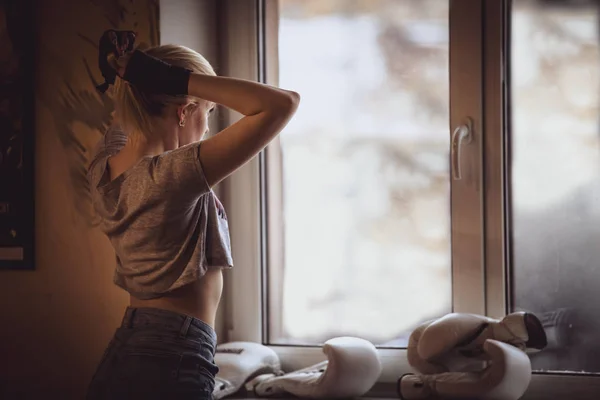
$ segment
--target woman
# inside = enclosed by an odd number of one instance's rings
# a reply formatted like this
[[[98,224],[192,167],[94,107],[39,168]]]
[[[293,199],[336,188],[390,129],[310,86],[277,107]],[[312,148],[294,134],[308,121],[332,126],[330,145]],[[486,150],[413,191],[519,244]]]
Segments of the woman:
[[[223,284],[222,269],[232,266],[227,219],[223,209],[211,188],[252,158],[276,136],[292,117],[299,103],[299,94],[250,81],[216,76],[210,64],[199,54],[183,46],[165,45],[142,51],[136,51],[119,59],[114,92],[117,128],[110,129],[98,147],[88,172],[94,206],[103,221],[102,227],[114,246],[117,258],[114,282],[130,293],[130,304],[98,367],[88,391],[88,399],[211,399],[217,369],[213,359],[216,343],[214,324]],[[238,122],[209,138],[202,140],[208,129],[208,119],[216,104],[220,104],[245,115]]]

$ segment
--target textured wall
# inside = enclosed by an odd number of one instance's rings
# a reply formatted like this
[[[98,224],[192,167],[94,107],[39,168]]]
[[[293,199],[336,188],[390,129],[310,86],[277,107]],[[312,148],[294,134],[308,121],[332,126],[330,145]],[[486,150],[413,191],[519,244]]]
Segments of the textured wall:
[[[94,84],[102,78],[97,68],[97,41],[103,31],[109,28],[136,30],[140,41],[150,44],[158,44],[158,0],[38,0],[34,12],[36,31],[36,97],[35,110],[29,110],[28,115],[35,119],[36,153],[36,271],[0,271],[0,398],[41,398],[80,399],[103,350],[119,321],[129,298],[112,284],[114,255],[106,238],[95,227],[96,221],[91,210],[85,178],[85,168],[89,161],[89,151],[100,138],[104,127],[110,123],[113,104],[110,98],[96,94]]]

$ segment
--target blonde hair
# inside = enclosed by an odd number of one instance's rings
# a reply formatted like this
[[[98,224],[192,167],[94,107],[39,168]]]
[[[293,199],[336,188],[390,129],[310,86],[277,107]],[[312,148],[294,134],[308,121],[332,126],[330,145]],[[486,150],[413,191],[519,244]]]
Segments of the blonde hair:
[[[163,115],[163,111],[168,104],[178,104],[182,105],[191,102],[197,105],[200,99],[188,96],[148,95],[141,92],[127,82],[117,77],[113,90],[113,98],[115,103],[116,119],[121,128],[130,135],[140,134],[148,135],[153,132],[151,118]],[[204,57],[195,51],[183,46],[169,44],[146,49],[145,53],[173,65],[189,69],[193,72],[212,76],[216,75],[214,69]]]

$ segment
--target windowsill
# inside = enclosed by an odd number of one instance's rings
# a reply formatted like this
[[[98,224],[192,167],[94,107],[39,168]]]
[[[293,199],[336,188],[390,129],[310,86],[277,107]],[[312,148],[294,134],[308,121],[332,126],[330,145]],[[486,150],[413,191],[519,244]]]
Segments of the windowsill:
[[[600,380],[598,377],[570,376],[558,375],[552,376],[534,373],[532,381],[522,400],[553,400],[560,399],[583,400],[598,400],[597,394],[600,392]],[[360,398],[366,400],[385,400],[398,399],[395,383],[378,383],[374,387],[366,396]],[[229,398],[232,399],[247,399],[258,398],[250,394],[242,392]],[[291,396],[281,396],[272,400],[281,400],[297,397]]]
[[[366,400],[389,400],[393,399],[397,400],[399,398],[395,391],[395,384],[387,383],[378,383],[366,396],[359,398]],[[228,398],[235,399],[247,399],[260,398],[250,394],[241,392],[240,393]],[[294,398],[298,398],[290,395],[291,396],[282,396],[275,398],[268,398],[274,400],[280,400]]]

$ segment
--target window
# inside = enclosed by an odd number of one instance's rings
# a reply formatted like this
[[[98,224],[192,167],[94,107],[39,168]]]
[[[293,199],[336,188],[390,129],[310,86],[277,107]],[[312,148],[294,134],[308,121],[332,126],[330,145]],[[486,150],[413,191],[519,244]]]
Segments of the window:
[[[550,348],[533,359],[535,367],[542,370],[600,372],[600,346],[595,342],[600,333],[600,254],[599,250],[600,236],[600,129],[600,48],[598,3],[592,2],[560,2],[520,0],[515,2],[512,10],[511,47],[511,176],[513,292],[512,301],[515,308],[535,311],[544,317],[544,322],[553,334]]]
[[[279,4],[278,61],[279,86],[297,90],[304,98],[296,116],[267,152],[268,240],[268,344],[319,344],[332,337],[346,335],[362,337],[382,346],[405,346],[410,331],[420,322],[451,312],[450,201],[448,161],[449,137],[449,73],[448,1],[431,0],[422,2],[376,0],[360,2],[309,0],[280,0]],[[408,298],[420,307],[399,307]]]
[[[384,363],[383,382],[393,382],[408,369],[403,348],[412,329],[421,321],[455,311],[501,317],[511,310],[530,310],[542,317],[550,335],[550,349],[531,357],[538,372],[532,384],[532,393],[561,393],[553,383],[568,381],[583,391],[600,381],[565,372],[600,373],[599,357],[585,358],[598,349],[593,340],[597,333],[595,252],[596,173],[600,85],[598,10],[594,2],[535,0],[503,1],[457,0],[260,0],[240,2],[229,0],[225,9],[229,41],[226,73],[259,80],[299,91],[303,99],[295,119],[267,150],[228,180],[226,189],[236,267],[227,286],[229,340],[252,340],[273,346],[287,368],[298,368],[322,360],[319,344],[333,336],[352,335],[369,339],[379,347]]]

